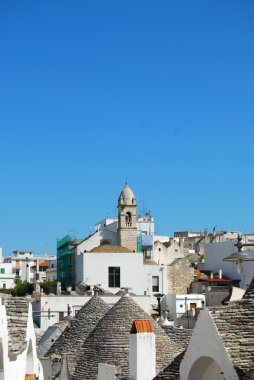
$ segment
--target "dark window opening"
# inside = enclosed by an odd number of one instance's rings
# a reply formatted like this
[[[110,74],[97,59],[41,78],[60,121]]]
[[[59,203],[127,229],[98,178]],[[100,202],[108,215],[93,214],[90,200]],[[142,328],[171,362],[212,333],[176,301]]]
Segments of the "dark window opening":
[[[104,245],[111,245],[111,241],[107,240],[102,240],[100,244],[101,246]]]
[[[120,267],[109,267],[108,270],[108,279],[109,287],[114,287],[112,288],[120,287]]]
[[[159,292],[159,276],[153,276],[152,279],[152,292]]]
[[[130,212],[126,212],[125,216],[126,226],[131,226],[132,224],[132,216]]]

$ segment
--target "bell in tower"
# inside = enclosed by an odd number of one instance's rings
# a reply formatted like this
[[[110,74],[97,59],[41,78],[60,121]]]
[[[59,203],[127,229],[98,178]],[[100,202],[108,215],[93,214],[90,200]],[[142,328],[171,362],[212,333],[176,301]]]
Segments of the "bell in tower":
[[[133,252],[136,252],[137,248],[137,238],[136,215],[136,200],[133,192],[128,185],[127,181],[124,188],[121,192],[118,201],[118,236],[120,245],[127,248]]]

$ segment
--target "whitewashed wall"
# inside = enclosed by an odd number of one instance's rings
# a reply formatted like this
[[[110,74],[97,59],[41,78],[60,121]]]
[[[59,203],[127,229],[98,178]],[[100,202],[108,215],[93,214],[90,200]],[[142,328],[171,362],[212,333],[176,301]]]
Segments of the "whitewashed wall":
[[[237,251],[237,247],[234,247],[234,242],[230,241],[227,241],[219,243],[211,243],[205,245],[205,263],[203,269],[210,270],[215,273],[222,269],[223,273],[223,276],[229,277],[231,279],[241,279],[240,285],[245,290],[250,283],[254,274],[254,261],[248,262],[243,262],[243,271],[242,275],[237,272],[237,267],[236,263],[223,261],[223,257],[224,258],[228,256]],[[249,251],[253,256],[254,258],[254,251]]]
[[[85,240],[80,242],[81,243],[77,245],[77,252],[80,252],[89,251],[98,246],[100,246],[101,241],[105,239],[107,239],[112,243],[110,244],[117,245],[118,243],[117,236],[116,232],[112,231],[106,228],[101,230],[97,231]]]
[[[189,345],[180,366],[180,376],[181,380],[199,380],[204,378],[209,380],[238,380],[238,377],[230,360],[226,350],[218,334],[217,329],[212,319],[209,314],[208,310],[202,310],[199,316]],[[198,371],[191,376],[191,370],[197,361],[200,360],[200,368],[202,367],[201,360],[205,361],[208,357],[218,365],[210,366],[205,378]],[[218,366],[219,366],[221,370],[217,371]],[[223,375],[220,373],[223,372]]]
[[[167,310],[169,310],[169,316],[176,321],[176,319],[181,317],[187,310],[190,310],[191,303],[196,303],[196,308],[201,308],[202,306],[202,301],[206,302],[205,301],[205,295],[201,294],[172,294],[170,295],[166,295],[162,298],[161,303],[162,311]]]
[[[83,253],[83,279],[87,279],[88,283],[92,285],[101,284],[101,287],[115,293],[122,287],[127,287],[131,288],[131,291],[137,295],[143,295],[148,292],[150,295],[152,292],[152,276],[159,276],[160,282],[160,292],[167,290],[167,278],[166,273],[162,273],[162,266],[158,265],[149,265],[143,264],[143,255],[140,253]],[[121,277],[120,288],[112,288],[108,286],[108,267],[120,267],[120,275]]]
[[[171,243],[171,244],[168,248],[164,246],[161,242],[157,241],[154,246],[153,256],[153,260],[157,262],[159,264],[169,265],[175,260],[179,258],[183,258],[184,256],[183,246],[179,244],[179,240],[173,239],[172,238]]]
[[[5,271],[5,273],[0,273],[0,288],[4,288],[4,283],[7,290],[14,287],[14,284],[15,274],[12,273],[12,264],[10,263],[0,263],[0,268],[3,268]]]
[[[40,362],[37,357],[36,348],[36,341],[32,317],[32,312],[31,303],[29,306],[27,325],[26,340],[27,346],[23,352],[11,360],[8,355],[8,346],[9,342],[8,329],[7,319],[5,307],[2,303],[2,301],[0,298],[0,343],[2,344],[3,352],[3,371],[0,372],[0,379],[9,380],[24,380],[26,374],[35,374],[39,380],[44,380],[42,366]]]
[[[72,312],[71,315],[74,316],[76,311],[80,309],[84,304],[90,300],[91,296],[42,296],[40,301],[32,303],[34,315],[34,320],[39,324],[40,322],[40,329],[44,331],[50,326],[60,321],[59,320],[59,312],[64,312],[64,316],[67,316],[67,305],[69,304]],[[134,301],[145,311],[150,314],[152,309],[152,305],[156,304],[157,302],[156,298],[152,296],[133,296]],[[101,298],[107,303],[112,305],[117,302],[120,298],[120,296],[102,296]],[[50,308],[52,317],[48,320],[48,309]]]

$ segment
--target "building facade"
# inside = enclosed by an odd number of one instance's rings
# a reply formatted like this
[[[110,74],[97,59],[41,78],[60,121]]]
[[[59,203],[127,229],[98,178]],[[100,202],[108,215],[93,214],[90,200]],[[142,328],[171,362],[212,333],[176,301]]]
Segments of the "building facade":
[[[32,283],[41,282],[46,280],[46,269],[48,268],[48,264],[49,260],[56,259],[56,257],[47,255],[43,256],[34,256],[34,253],[31,251],[19,251],[17,250],[13,252],[13,256],[5,257],[4,259],[4,263],[9,263],[12,267],[12,273],[15,277],[15,279],[20,279],[27,282]]]

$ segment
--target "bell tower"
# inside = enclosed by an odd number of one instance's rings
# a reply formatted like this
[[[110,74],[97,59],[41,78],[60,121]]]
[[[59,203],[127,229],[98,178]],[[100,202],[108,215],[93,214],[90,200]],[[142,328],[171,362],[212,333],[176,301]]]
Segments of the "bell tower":
[[[118,237],[120,246],[125,247],[132,251],[137,251],[137,238],[136,215],[136,200],[133,191],[129,187],[127,181],[124,188],[121,192],[118,201]]]

